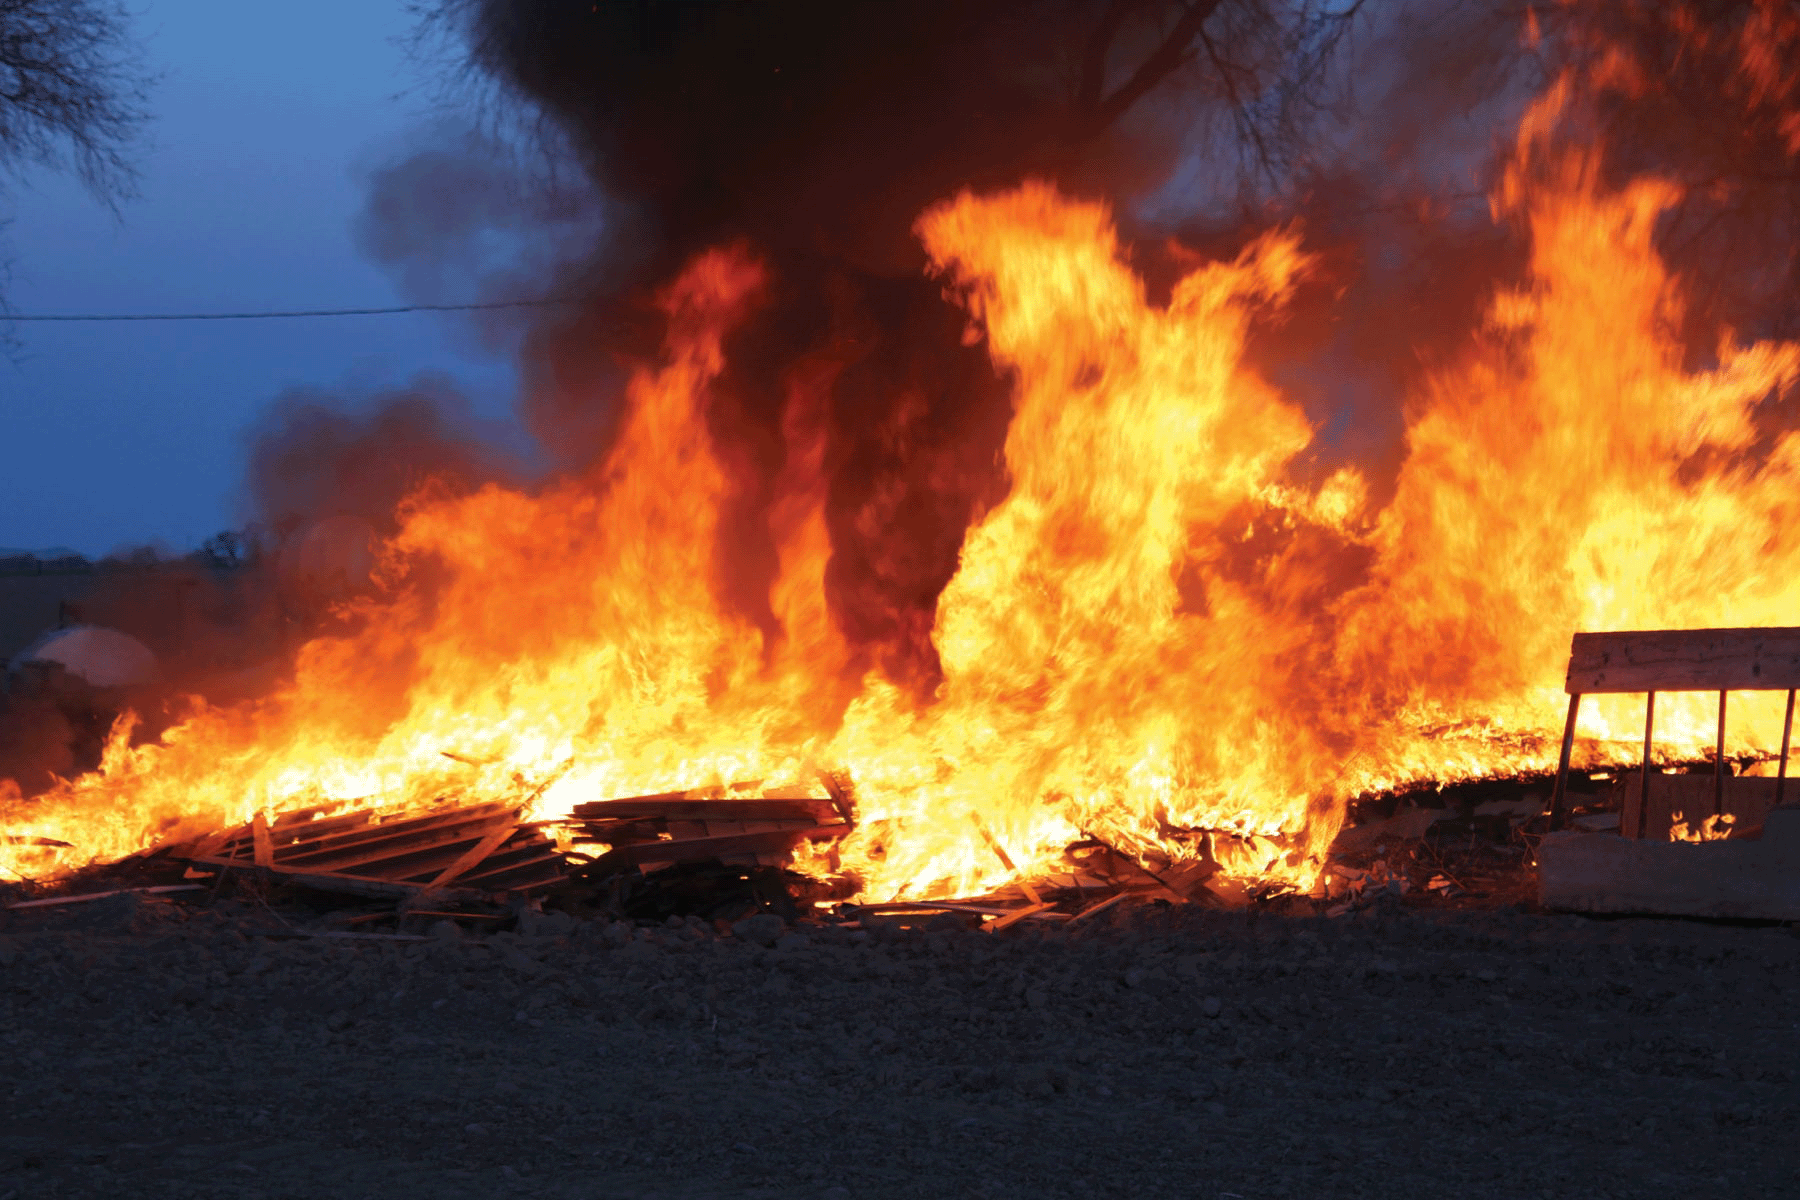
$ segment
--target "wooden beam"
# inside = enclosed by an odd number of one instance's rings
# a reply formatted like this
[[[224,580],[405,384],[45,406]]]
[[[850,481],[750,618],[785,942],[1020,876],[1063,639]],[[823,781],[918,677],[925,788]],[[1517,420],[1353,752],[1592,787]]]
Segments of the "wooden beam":
[[[259,810],[253,817],[252,825],[254,862],[257,867],[270,868],[274,866],[273,850],[268,820],[266,814]]]
[[[657,819],[718,820],[799,819],[820,822],[836,818],[840,813],[830,799],[772,799],[740,798],[716,800],[697,800],[682,798],[643,798],[636,799],[588,802],[575,806],[571,816],[584,821]]]
[[[983,926],[986,932],[998,932],[1026,918],[1051,908],[1051,904],[1040,901],[1036,901],[1022,908],[1015,909]]]
[[[270,827],[271,846],[282,862],[302,856],[343,851],[366,845],[389,843],[412,832],[446,827],[460,822],[484,826],[498,814],[516,812],[518,805],[505,802],[488,802],[473,806],[438,810],[415,816],[393,816],[386,820],[373,820],[374,814],[366,811],[353,815],[354,820],[331,818],[285,827],[278,817]],[[252,847],[251,825],[224,834],[224,842],[207,853],[229,857],[243,857]]]
[[[121,895],[135,894],[154,895],[205,890],[205,884],[183,884],[128,888],[65,896],[59,896],[12,902],[3,906],[7,910],[18,910],[60,906],[84,903]]]
[[[1646,720],[1643,752],[1641,785],[1639,791],[1639,812],[1636,832],[1639,839],[1645,836],[1648,822],[1649,808],[1649,783],[1652,772],[1652,744],[1656,693],[1651,691],[1646,694]],[[1621,819],[1621,834],[1625,833]]]
[[[763,854],[786,855],[802,840],[816,841],[840,838],[850,831],[844,824],[826,824],[797,828],[666,841],[635,842],[614,846],[588,869],[601,873],[622,866],[701,861],[708,859]]]
[[[502,881],[522,871],[528,876],[541,873],[537,868],[554,865],[560,878],[562,857],[553,844],[546,841],[524,846],[522,854],[516,854],[509,847],[504,856],[490,856],[505,859],[499,862],[481,862],[470,868],[460,878],[464,885],[505,891],[510,886]]]
[[[1038,905],[1042,903],[1041,896],[1018,869],[1004,848],[988,829],[977,811],[971,810],[970,818],[983,839],[1006,870],[1013,874],[1019,887],[1031,905]]]
[[[516,832],[516,821],[508,820],[499,823],[479,842],[455,860],[425,887],[426,892],[435,891],[446,886],[460,876],[486,859]]]
[[[1075,914],[1070,923],[1071,924],[1085,920],[1126,900],[1131,893],[1122,891]]]
[[[842,776],[831,770],[815,769],[815,774],[827,791],[833,805],[842,821],[854,830],[856,805],[847,774]]]
[[[977,915],[998,917],[1005,916],[1017,910],[1012,906],[984,905],[953,901],[896,901],[873,904],[852,906],[857,914],[866,913],[877,915],[905,912],[942,911],[968,913]]]
[[[1783,802],[1796,698],[1795,688],[1788,691],[1775,798],[1775,807],[1781,807]]]
[[[491,830],[495,816],[489,815],[480,820],[460,821],[422,830],[400,830],[388,838],[363,840],[351,846],[316,849],[294,847],[278,857],[284,867],[317,871],[345,871],[404,858],[463,843],[478,841]],[[387,872],[373,870],[362,873],[379,875]]]
[[[1661,691],[1786,690],[1800,687],[1800,627],[1635,631],[1578,633],[1573,636],[1566,685],[1568,693],[1624,693]]]
[[[1561,827],[1567,782],[1581,693],[1575,691],[1570,696],[1564,731],[1560,750],[1559,761],[1549,808],[1549,827],[1552,832]]]
[[[1725,745],[1727,692],[1722,690],[1719,693],[1719,703],[1715,754],[1714,791],[1714,801],[1713,812],[1715,816],[1723,813],[1723,795],[1726,766],[1725,759]]]

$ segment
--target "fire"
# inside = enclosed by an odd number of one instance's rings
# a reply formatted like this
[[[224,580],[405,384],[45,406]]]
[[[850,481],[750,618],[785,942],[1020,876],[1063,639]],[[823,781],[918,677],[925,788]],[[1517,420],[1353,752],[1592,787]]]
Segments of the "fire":
[[[1704,819],[1690,823],[1683,813],[1678,811],[1672,814],[1673,822],[1670,832],[1670,841],[1698,843],[1729,839],[1736,817],[1728,813],[1707,815]]]
[[[100,769],[29,803],[0,792],[0,877],[41,876],[272,811],[337,802],[412,809],[445,797],[517,798],[548,819],[590,799],[757,779],[773,787],[840,770],[855,783],[860,822],[838,857],[871,899],[971,894],[1013,878],[994,845],[1028,874],[1064,871],[1062,849],[1084,835],[1174,860],[1208,852],[1236,876],[1310,887],[1349,796],[1373,787],[1547,768],[1554,758],[1569,634],[1576,629],[1792,624],[1800,589],[1800,434],[1766,429],[1758,408],[1800,380],[1800,345],[1722,341],[1713,367],[1687,366],[1676,338],[1683,293],[1652,245],[1654,223],[1678,193],[1653,178],[1608,191],[1596,149],[1563,145],[1566,81],[1529,111],[1493,207],[1529,232],[1533,252],[1523,281],[1495,288],[1484,325],[1460,360],[1432,374],[1409,403],[1405,458],[1390,500],[1375,507],[1370,481],[1350,466],[1309,487],[1297,468],[1320,436],[1302,410],[1244,362],[1251,325],[1276,313],[1311,268],[1301,229],[1269,231],[1232,260],[1197,265],[1157,304],[1129,264],[1107,208],[1037,184],[944,200],[917,220],[929,263],[1015,390],[1004,455],[1011,491],[971,524],[931,629],[943,680],[928,698],[873,669],[862,675],[828,604],[824,409],[836,368],[826,361],[793,364],[783,425],[787,455],[767,518],[780,569],[768,598],[774,629],[741,615],[717,581],[731,477],[706,421],[730,333],[768,299],[768,269],[751,246],[722,247],[696,258],[660,298],[667,331],[662,359],[630,378],[613,447],[599,463],[530,492],[491,485],[465,497],[421,490],[382,549],[373,594],[346,604],[347,633],[307,643],[287,687],[257,704],[195,710],[152,745],[117,731]],[[1594,763],[1631,759],[1642,710],[1626,698],[1587,707],[1577,758]],[[1714,699],[1670,697],[1657,711],[1665,754],[1711,746]],[[1734,698],[1732,750],[1767,748],[1779,740],[1778,699]]]
[[[1501,214],[1525,221],[1533,239],[1525,286],[1497,291],[1482,335],[1459,366],[1430,379],[1407,431],[1408,454],[1396,495],[1375,524],[1377,563],[1367,588],[1352,597],[1337,660],[1426,721],[1447,725],[1481,716],[1522,742],[1512,761],[1473,745],[1472,772],[1541,765],[1572,630],[1787,624],[1794,618],[1799,545],[1792,532],[1800,441],[1788,430],[1759,448],[1758,406],[1800,379],[1800,345],[1723,341],[1713,369],[1687,370],[1673,333],[1682,315],[1682,294],[1651,246],[1654,222],[1678,196],[1672,185],[1647,179],[1610,194],[1599,183],[1599,151],[1559,149],[1553,133],[1570,96],[1565,82],[1529,112],[1495,204]],[[1662,750],[1697,756],[1710,742],[1716,697],[1671,696],[1657,707]],[[1460,774],[1449,755],[1415,733],[1371,761],[1369,781]],[[1780,698],[1750,693],[1732,700],[1732,747],[1746,751],[1780,744]],[[1585,711],[1579,732],[1598,743],[1642,737],[1643,701],[1611,696]],[[1599,761],[1626,761],[1630,753],[1590,744]]]

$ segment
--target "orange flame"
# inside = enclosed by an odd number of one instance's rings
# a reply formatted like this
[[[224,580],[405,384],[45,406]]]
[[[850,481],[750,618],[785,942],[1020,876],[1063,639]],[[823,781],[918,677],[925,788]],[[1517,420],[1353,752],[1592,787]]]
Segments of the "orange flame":
[[[288,687],[256,705],[197,709],[154,744],[135,746],[118,730],[100,768],[28,804],[0,793],[0,825],[73,846],[0,845],[0,875],[44,875],[273,811],[329,802],[413,808],[446,796],[517,797],[543,819],[589,799],[742,780],[798,782],[819,766],[847,771],[860,797],[860,826],[838,853],[870,898],[977,893],[1011,877],[989,839],[1029,872],[1057,871],[1062,849],[1084,833],[1174,859],[1210,852],[1233,874],[1310,887],[1349,796],[1371,788],[1549,767],[1562,712],[1561,675],[1572,630],[1793,623],[1800,590],[1800,439],[1759,429],[1757,407],[1800,379],[1800,345],[1725,341],[1712,368],[1687,368],[1673,334],[1683,302],[1650,237],[1675,189],[1652,179],[1608,192],[1594,152],[1558,147],[1565,83],[1528,113],[1494,207],[1529,230],[1533,251],[1526,280],[1494,294],[1483,330],[1459,362],[1432,375],[1410,403],[1405,459],[1392,500],[1376,512],[1354,467],[1304,487],[1292,469],[1315,437],[1301,410],[1244,364],[1245,334],[1259,313],[1279,308],[1309,265],[1296,230],[1266,233],[1234,261],[1200,265],[1159,306],[1127,264],[1104,205],[1071,201],[1044,184],[945,201],[918,220],[923,247],[1016,390],[1005,454],[1011,492],[970,527],[931,632],[944,670],[937,694],[922,701],[876,670],[859,679],[827,602],[823,405],[833,368],[797,363],[789,378],[786,464],[767,517],[779,560],[773,639],[721,598],[714,573],[729,482],[705,420],[728,333],[763,300],[764,267],[743,247],[701,255],[664,294],[665,360],[628,383],[616,444],[596,467],[531,494],[492,485],[467,497],[415,494],[382,552],[377,595],[351,604],[356,632],[306,644]],[[1589,706],[1580,729],[1583,761],[1624,760],[1642,711],[1626,698]],[[1669,698],[1660,727],[1671,752],[1711,745],[1712,700]],[[1779,737],[1776,704],[1734,700],[1733,749],[1768,747]]]
[[[1728,839],[1735,823],[1735,816],[1729,813],[1711,814],[1690,824],[1682,812],[1676,811],[1672,816],[1673,822],[1670,832],[1670,841],[1700,843]]]

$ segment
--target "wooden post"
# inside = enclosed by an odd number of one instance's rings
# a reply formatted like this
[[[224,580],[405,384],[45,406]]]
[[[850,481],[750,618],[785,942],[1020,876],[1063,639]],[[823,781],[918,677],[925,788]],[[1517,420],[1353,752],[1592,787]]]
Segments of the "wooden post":
[[[256,866],[264,868],[272,868],[274,864],[271,833],[266,813],[260,810],[255,813],[252,823],[253,847],[253,859]]]
[[[1655,701],[1656,693],[1651,691],[1647,693],[1646,708],[1646,720],[1640,789],[1638,822],[1636,832],[1639,839],[1646,837],[1648,818],[1648,787],[1652,766],[1652,747]]]
[[[1715,796],[1714,815],[1722,814],[1723,810],[1723,799],[1725,764],[1726,691],[1719,691],[1719,708],[1715,757]]]
[[[1780,807],[1783,801],[1796,697],[1796,689],[1789,689],[1788,693],[1780,759],[1774,803],[1776,807]]]
[[[1570,693],[1568,711],[1551,801],[1549,816],[1549,830],[1554,831],[1560,828],[1562,823],[1562,811],[1566,790],[1566,779],[1569,768],[1581,692]]]

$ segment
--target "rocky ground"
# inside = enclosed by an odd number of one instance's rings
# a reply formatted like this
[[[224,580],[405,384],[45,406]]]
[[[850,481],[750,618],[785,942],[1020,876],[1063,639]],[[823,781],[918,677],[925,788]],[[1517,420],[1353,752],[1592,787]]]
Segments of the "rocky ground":
[[[1031,923],[1003,932],[811,929],[765,944],[691,923],[651,927],[529,916],[520,928],[481,935],[443,922],[422,941],[297,937],[322,921],[202,894],[198,903],[133,898],[0,914],[0,1198],[675,1197],[1411,1197],[1792,1196],[1800,1193],[1800,1158],[1789,1145],[1800,1108],[1800,941],[1787,928],[1409,909],[1396,900],[1334,918],[1142,906],[1065,929]]]

